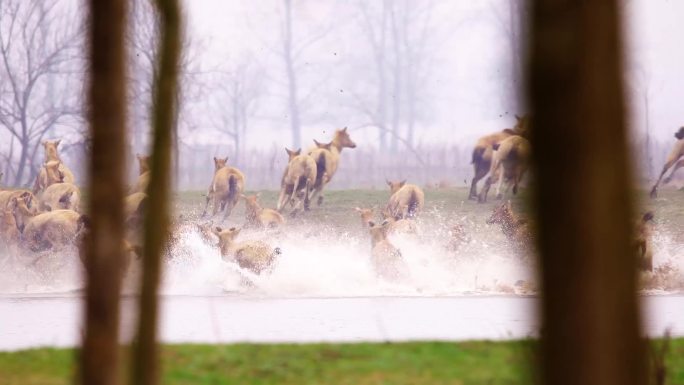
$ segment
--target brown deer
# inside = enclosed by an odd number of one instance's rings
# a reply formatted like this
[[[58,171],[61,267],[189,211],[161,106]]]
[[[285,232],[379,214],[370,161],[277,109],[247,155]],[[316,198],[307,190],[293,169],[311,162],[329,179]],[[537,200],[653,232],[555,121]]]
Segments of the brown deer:
[[[406,180],[398,182],[388,180],[386,182],[390,188],[391,195],[387,205],[383,213],[387,219],[389,217],[396,219],[400,219],[415,218],[418,214],[423,209],[425,197],[422,189],[416,185],[410,184],[406,184]]]
[[[415,221],[407,219],[396,219],[390,216],[385,216],[383,212],[384,220],[388,222],[388,234],[416,234],[418,230]],[[354,210],[360,214],[363,229],[368,228],[369,223],[373,221],[374,213],[374,208],[363,208],[355,207]]]
[[[261,207],[258,201],[259,194],[246,196],[242,195],[246,207],[245,211],[246,219],[245,227],[270,228],[275,228],[284,224],[286,219],[276,210]]]
[[[635,247],[637,251],[639,269],[643,271],[653,271],[653,252],[651,242],[653,227],[653,221],[654,217],[653,213],[649,211],[644,214],[636,224],[635,229]]]
[[[149,166],[150,156],[144,156],[140,154],[135,154],[138,161],[139,169],[139,173],[135,186],[131,189],[131,193],[146,193],[147,187],[149,183],[150,175],[150,164]]]
[[[16,252],[16,249],[20,241],[21,235],[16,222],[13,211],[9,208],[4,207],[0,207],[0,251],[4,250],[11,252]]]
[[[474,169],[474,176],[472,180],[469,195],[469,199],[478,200],[477,183],[488,174],[491,168],[492,157],[494,151],[493,146],[498,143],[511,136],[516,135],[527,137],[529,130],[529,116],[520,117],[516,115],[516,124],[513,129],[508,128],[496,133],[490,134],[482,137],[478,139],[473,150],[471,163]]]
[[[458,251],[464,244],[470,243],[470,238],[467,233],[463,225],[459,224],[453,224],[448,232],[449,240],[447,246],[447,250],[454,252]]]
[[[27,190],[5,190],[0,192],[0,209],[3,209],[9,206],[10,202],[14,198],[22,199],[30,210],[35,213],[38,211],[38,201],[32,192]]]
[[[62,163],[59,153],[57,148],[61,141],[60,139],[55,141],[43,141],[42,143],[45,154],[45,163],[53,161],[59,162],[59,170],[63,176],[63,181],[69,183],[74,183],[75,179],[73,174],[69,168]],[[34,183],[33,189],[34,195],[48,187],[48,179],[47,170],[41,167]]]
[[[401,252],[398,248],[393,245],[387,238],[390,226],[389,222],[385,221],[379,225],[371,221],[368,224],[371,237],[371,261],[377,275],[385,279],[394,280],[400,278],[405,267]]]
[[[674,145],[656,182],[653,186],[650,193],[651,198],[657,198],[657,190],[662,179],[670,167],[673,167],[669,176],[665,179],[664,183],[669,183],[675,173],[679,168],[684,167],[684,158],[684,127],[681,127],[674,135],[677,140]]]
[[[316,182],[317,176],[317,167],[316,163],[312,157],[308,155],[301,155],[301,149],[294,151],[285,148],[288,155],[288,164],[281,181],[281,189],[277,204],[277,210],[282,211],[288,202],[294,206],[293,215],[297,212],[302,204],[305,211],[310,209],[310,194]],[[303,199],[299,198],[303,195]]]
[[[501,191],[502,183],[507,182],[507,188],[513,185],[513,194],[517,194],[519,184],[527,171],[531,154],[529,141],[521,136],[515,135],[507,138],[493,145],[494,152],[493,153],[489,175],[480,193],[478,201],[482,203],[486,202],[488,193],[491,185],[498,182],[496,189],[496,199],[502,199],[503,195]]]
[[[9,204],[16,221],[17,227],[22,233],[22,245],[26,248],[32,251],[40,251],[50,249],[58,250],[62,248],[73,244],[80,232],[84,227],[84,216],[72,210],[57,210],[37,214],[28,208],[25,201],[14,197]]]
[[[64,181],[64,174],[59,167],[62,162],[54,161],[49,161],[44,166],[47,177],[47,186],[40,196],[40,211],[49,211],[61,209],[70,209],[80,213],[80,202],[81,196],[80,189],[75,185]]]
[[[257,274],[258,274],[271,267],[276,257],[282,253],[279,248],[273,248],[267,244],[261,241],[249,241],[239,242],[235,241],[241,230],[234,227],[225,230],[220,227],[215,227],[215,233],[219,240],[219,248],[222,256],[228,260],[234,260],[242,268],[248,269]]]
[[[510,200],[494,208],[493,212],[486,222],[488,224],[499,224],[503,233],[509,241],[520,247],[526,247],[532,240],[530,225],[527,219],[520,218],[514,211]]]
[[[244,175],[236,168],[227,165],[228,157],[221,159],[214,157],[215,173],[208,191],[205,207],[202,216],[206,217],[209,204],[213,201],[213,207],[212,218],[222,211],[224,212],[224,221],[231,214],[233,209],[237,204],[244,189],[245,179]]]
[[[356,144],[350,137],[347,131],[347,127],[335,131],[334,137],[330,143],[324,144],[314,140],[316,147],[310,150],[309,155],[315,160],[317,167],[317,174],[316,181],[313,187],[314,191],[311,198],[312,200],[317,197],[317,204],[321,205],[324,199],[322,192],[324,188],[332,179],[338,167],[341,153],[344,148],[355,148]]]

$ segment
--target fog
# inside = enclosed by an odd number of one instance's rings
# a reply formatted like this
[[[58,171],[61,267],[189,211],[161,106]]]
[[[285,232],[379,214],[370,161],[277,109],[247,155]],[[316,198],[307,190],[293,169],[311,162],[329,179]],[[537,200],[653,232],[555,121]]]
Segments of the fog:
[[[387,177],[410,177],[421,183],[461,184],[470,177],[470,150],[476,137],[514,125],[514,115],[527,113],[521,96],[524,74],[524,34],[521,28],[529,12],[522,1],[318,1],[308,0],[291,2],[270,0],[243,2],[218,0],[184,1],[187,20],[178,121],[178,187],[185,189],[204,188],[211,176],[213,155],[230,156],[231,162],[257,175],[249,188],[275,188],[286,160],[284,148],[311,147],[314,139],[329,142],[333,129],[347,126],[359,147],[344,154],[348,162],[331,187],[374,187]],[[626,49],[625,77],[632,117],[635,156],[639,161],[639,170],[645,180],[659,169],[676,128],[682,125],[680,101],[684,95],[684,55],[675,36],[684,36],[684,28],[677,17],[684,12],[683,2],[660,0],[624,0]],[[0,127],[0,168],[5,174],[4,185],[29,185],[42,158],[39,140],[62,137],[64,158],[81,176],[87,147],[82,109],[82,59],[85,51],[77,28],[82,18],[76,0],[61,0],[49,11],[55,16],[50,24],[39,29],[52,41],[59,42],[54,36],[69,36],[70,53],[38,79],[27,104],[28,127],[39,126],[35,133],[23,136],[12,82],[3,81]],[[154,21],[145,2],[136,2],[130,37],[130,154],[146,152],[149,121],[149,87],[152,71]],[[9,63],[0,69],[3,78],[29,82],[24,49],[5,50]],[[3,3],[2,42],[6,48],[11,31],[8,14],[12,4],[33,4],[16,0]]]

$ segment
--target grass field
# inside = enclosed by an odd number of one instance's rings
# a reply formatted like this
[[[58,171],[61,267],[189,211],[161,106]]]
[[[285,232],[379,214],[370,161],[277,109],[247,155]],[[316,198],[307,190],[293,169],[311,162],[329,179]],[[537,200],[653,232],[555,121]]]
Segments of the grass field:
[[[312,210],[294,219],[288,218],[292,222],[306,224],[324,224],[338,230],[359,229],[359,216],[353,211],[354,207],[375,207],[381,210],[389,198],[389,190],[332,190],[326,192],[324,205],[320,206],[312,205]],[[492,199],[483,205],[467,199],[469,189],[462,187],[445,189],[426,189],[426,209],[420,217],[428,222],[444,222],[465,221],[477,226],[477,231],[484,231],[486,236],[498,238],[500,231],[488,231],[485,222],[495,206],[502,202]],[[640,204],[639,213],[650,209],[654,212],[657,226],[660,230],[671,235],[674,241],[684,243],[684,232],[680,230],[684,224],[684,191],[669,189],[661,189],[657,200],[650,200],[644,190],[635,192]],[[190,219],[198,219],[202,212],[205,200],[202,192],[183,192],[176,195],[176,213]],[[523,189],[521,194],[511,198],[515,209],[524,215],[530,214],[527,208],[528,193]],[[244,223],[244,204],[240,203],[224,225],[239,226]],[[265,207],[275,207],[278,191],[260,191],[260,203]]]
[[[274,384],[292,385],[323,384],[367,385],[374,384],[462,384],[466,385],[493,384],[530,384],[534,382],[535,341],[439,343],[433,342],[385,344],[283,345],[172,345],[163,347],[163,385]],[[10,353],[0,353],[0,385],[65,385],[74,383],[76,351],[67,349],[35,349]],[[668,385],[684,384],[684,339],[673,340],[667,359]]]

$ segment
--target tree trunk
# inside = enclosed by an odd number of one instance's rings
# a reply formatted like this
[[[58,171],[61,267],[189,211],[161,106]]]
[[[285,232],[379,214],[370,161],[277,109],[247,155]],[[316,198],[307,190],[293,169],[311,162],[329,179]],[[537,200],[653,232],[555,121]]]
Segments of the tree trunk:
[[[288,80],[288,105],[291,129],[292,133],[293,147],[297,148],[301,147],[301,132],[299,110],[298,92],[296,74],[292,54],[293,54],[292,39],[292,11],[291,0],[284,0],[285,10],[285,26],[284,49],[283,55],[285,61],[286,73]]]
[[[136,385],[153,385],[159,383],[159,370],[157,336],[158,310],[158,301],[157,292],[161,275],[161,258],[168,237],[171,153],[174,118],[178,88],[178,69],[181,47],[180,33],[181,29],[181,15],[177,0],[155,0],[155,7],[160,16],[160,36],[157,64],[158,71],[154,79],[153,122],[153,142],[151,160],[150,180],[147,192],[149,196],[149,203],[145,217],[143,261],[143,272],[138,317],[138,327],[133,356],[132,383]]]
[[[543,294],[542,298],[543,336],[541,352],[543,384],[619,385],[646,384],[644,347],[640,337],[640,322],[636,280],[636,259],[631,240],[633,215],[632,178],[628,159],[622,75],[622,52],[618,0],[597,1],[537,0],[533,2],[530,81],[529,93],[534,122],[532,134],[537,183],[535,196],[538,220],[538,245],[541,258]]]
[[[90,385],[118,385],[118,364],[119,306],[121,279],[122,241],[124,234],[123,218],[124,180],[123,160],[125,147],[124,140],[126,120],[125,113],[126,100],[124,34],[126,13],[124,0],[90,0],[89,36],[90,80],[88,89],[90,130],[92,139],[92,152],[89,172],[90,180],[89,202],[91,229],[86,236],[83,250],[87,273],[85,315],[85,330],[83,346],[80,356],[80,383]]]
[[[20,153],[20,157],[15,176],[14,182],[14,186],[20,186],[23,181],[24,171],[26,167],[26,164],[28,156],[29,139],[23,136],[20,142],[21,149]]]
[[[394,59],[393,76],[392,105],[392,113],[391,124],[392,136],[390,140],[390,151],[395,154],[398,150],[398,146],[400,134],[400,126],[402,94],[402,57],[400,48],[398,27],[396,18],[397,16],[394,7],[394,3],[390,7],[391,24],[393,36]]]

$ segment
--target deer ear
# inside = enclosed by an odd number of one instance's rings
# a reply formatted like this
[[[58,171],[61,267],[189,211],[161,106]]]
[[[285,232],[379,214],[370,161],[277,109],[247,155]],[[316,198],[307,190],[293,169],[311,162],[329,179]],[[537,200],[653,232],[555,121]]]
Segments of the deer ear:
[[[228,163],[229,158],[227,155],[223,160],[227,163]]]
[[[60,142],[61,144],[61,139],[57,140],[55,142],[55,147],[59,146]]]
[[[301,148],[300,148],[295,151],[294,152],[295,155],[300,155],[301,153]]]
[[[285,146],[285,150],[288,155],[290,155],[294,152],[293,151],[289,149],[286,147]]]
[[[348,128],[345,126],[342,130],[342,132],[346,133]]]
[[[217,157],[213,157],[214,162],[217,163],[218,162],[218,158]]]
[[[407,180],[405,179],[400,182],[400,186],[404,186],[406,184]]]
[[[519,116],[516,114],[514,115],[516,119],[518,122],[522,120],[522,117]]]
[[[386,183],[388,186],[392,186],[392,182],[386,179]]]
[[[320,148],[320,147],[324,146],[322,144],[315,139],[313,140],[316,146]]]

